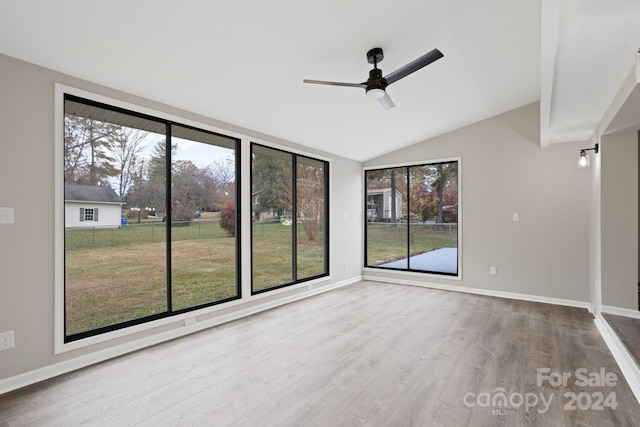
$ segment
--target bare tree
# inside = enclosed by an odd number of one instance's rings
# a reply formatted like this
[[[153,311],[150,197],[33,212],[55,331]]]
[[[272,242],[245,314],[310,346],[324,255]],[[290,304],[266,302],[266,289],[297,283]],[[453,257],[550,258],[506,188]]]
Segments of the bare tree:
[[[147,132],[131,128],[119,127],[111,136],[110,140],[111,150],[114,161],[114,165],[118,173],[118,187],[116,191],[122,200],[132,185],[139,171],[142,160],[139,155],[144,147],[143,140],[147,136]]]

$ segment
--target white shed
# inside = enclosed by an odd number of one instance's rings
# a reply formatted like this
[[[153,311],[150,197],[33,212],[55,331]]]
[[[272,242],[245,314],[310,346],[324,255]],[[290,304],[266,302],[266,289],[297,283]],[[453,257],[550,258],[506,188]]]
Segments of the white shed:
[[[390,221],[392,217],[392,192],[390,188],[386,188],[382,189],[375,189],[367,191],[367,220],[375,222],[380,221]],[[403,217],[402,206],[403,197],[400,191],[396,190],[395,204],[396,206],[396,219],[398,220]]]
[[[121,213],[122,201],[111,187],[70,184],[65,184],[65,227],[109,227],[120,226],[121,222]]]

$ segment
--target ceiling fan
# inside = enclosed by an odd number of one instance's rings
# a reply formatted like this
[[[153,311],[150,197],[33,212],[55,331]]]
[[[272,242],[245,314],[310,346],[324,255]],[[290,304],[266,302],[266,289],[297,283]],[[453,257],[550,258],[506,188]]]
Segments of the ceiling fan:
[[[443,54],[438,49],[434,49],[402,67],[382,77],[382,70],[377,68],[378,63],[382,61],[384,57],[382,48],[373,48],[367,52],[367,57],[368,63],[373,64],[374,68],[370,70],[368,80],[362,83],[349,83],[325,81],[304,79],[303,82],[305,83],[364,88],[368,96],[377,99],[383,107],[387,110],[396,106],[386,92],[386,87],[391,84],[443,57]]]

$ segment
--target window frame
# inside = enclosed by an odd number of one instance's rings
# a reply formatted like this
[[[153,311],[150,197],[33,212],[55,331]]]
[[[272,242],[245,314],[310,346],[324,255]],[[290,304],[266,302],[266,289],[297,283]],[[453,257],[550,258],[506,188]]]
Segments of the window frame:
[[[330,174],[331,164],[330,160],[321,157],[302,153],[297,151],[259,142],[251,141],[249,151],[250,162],[249,169],[249,184],[251,205],[249,209],[252,219],[250,226],[250,246],[251,260],[249,268],[250,272],[250,288],[252,296],[263,294],[320,279],[330,278],[330,192]],[[285,153],[292,156],[292,220],[292,238],[291,242],[292,258],[292,282],[281,284],[258,290],[254,290],[254,260],[253,253],[254,247],[253,228],[254,224],[253,217],[253,186],[254,182],[253,171],[253,147],[260,147]],[[297,277],[297,232],[298,225],[296,220],[297,212],[297,160],[300,157],[323,163],[323,183],[325,191],[324,212],[324,246],[323,255],[324,273],[299,279]]]
[[[242,227],[241,202],[242,136],[234,132],[218,128],[181,117],[61,84],[55,82],[54,89],[55,104],[54,113],[54,158],[55,184],[54,195],[55,199],[54,206],[55,275],[54,280],[54,354],[58,354],[150,329],[220,309],[222,305],[242,300]],[[168,143],[171,137],[171,124],[219,135],[234,141],[236,189],[235,193],[236,217],[235,256],[236,265],[235,296],[186,308],[174,310],[169,305],[166,312],[111,325],[72,335],[72,340],[66,335],[65,318],[65,233],[64,170],[64,133],[65,101],[72,98],[82,100],[89,104],[166,124]],[[167,292],[170,292],[171,271],[167,270]],[[169,240],[166,244],[167,257],[171,255],[171,245]],[[166,227],[169,235],[171,227]]]
[[[462,280],[463,240],[463,203],[462,196],[463,192],[462,165],[462,158],[461,156],[433,159],[415,162],[411,162],[373,166],[368,166],[363,169],[362,179],[363,185],[363,199],[362,203],[363,221],[363,271],[371,273],[375,273],[386,272],[395,274],[412,276],[427,277],[460,281]],[[457,273],[444,273],[405,268],[391,268],[368,265],[368,232],[367,228],[368,224],[367,218],[368,210],[367,185],[367,171],[382,170],[400,168],[407,168],[432,165],[446,163],[457,162],[457,194],[458,208],[457,239]],[[411,227],[407,226],[407,239],[409,240]]]
[[[80,210],[80,222],[98,222],[97,215],[97,208],[89,208],[81,207]]]

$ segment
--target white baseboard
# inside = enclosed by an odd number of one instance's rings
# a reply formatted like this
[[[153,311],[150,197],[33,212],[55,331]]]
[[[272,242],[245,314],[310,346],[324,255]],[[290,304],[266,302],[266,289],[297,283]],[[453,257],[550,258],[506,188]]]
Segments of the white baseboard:
[[[623,308],[612,306],[602,305],[602,312],[605,313],[633,318],[640,319],[640,311],[631,309]]]
[[[600,333],[619,366],[626,380],[639,403],[640,403],[640,368],[626,347],[601,314],[597,314],[595,318],[596,325]]]
[[[445,285],[425,282],[394,278],[380,277],[369,275],[364,275],[363,280],[377,281],[423,287],[435,289],[482,295],[502,298],[528,301],[567,306],[587,309],[591,313],[594,307],[588,302],[562,299],[533,295],[499,291],[467,287],[456,285]]]
[[[0,380],[0,395],[39,382],[61,375],[135,351],[193,333],[277,307],[355,283],[363,279],[360,275],[346,280],[317,288],[307,292],[301,293],[267,302],[200,322],[184,328],[174,329],[124,344],[98,351],[10,377]]]

